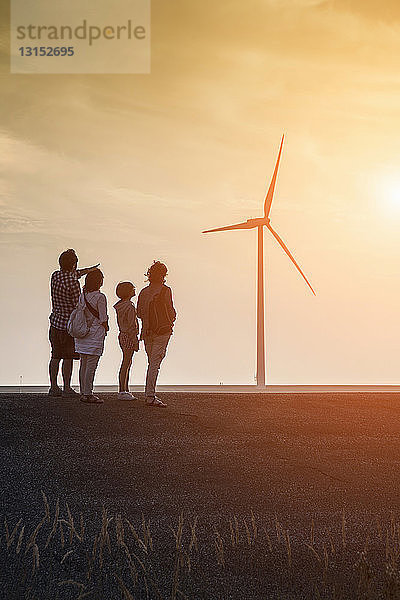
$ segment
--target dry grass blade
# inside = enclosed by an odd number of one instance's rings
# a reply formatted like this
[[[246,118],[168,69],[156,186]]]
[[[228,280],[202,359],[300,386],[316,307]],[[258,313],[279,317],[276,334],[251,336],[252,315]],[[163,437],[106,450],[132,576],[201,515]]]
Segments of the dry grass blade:
[[[236,545],[239,544],[240,535],[239,532],[239,527],[238,520],[236,516],[234,516],[234,521],[235,539]]]
[[[54,520],[53,521],[53,525],[46,542],[45,547],[46,548],[47,548],[52,538],[55,534],[57,529],[58,524],[59,512],[59,499],[57,499],[56,503]]]
[[[61,561],[60,560],[60,564],[63,564],[66,559],[66,558],[72,554],[73,554],[73,550],[70,550],[66,553],[65,553]]]
[[[129,529],[131,532],[134,538],[141,548],[147,553],[147,548],[145,544],[140,537],[135,529],[131,523],[128,519],[125,519],[125,520],[128,525]]]
[[[114,577],[115,577],[125,600],[135,600],[123,581],[116,573],[114,573]]]
[[[285,539],[287,551],[288,565],[290,568],[292,565],[292,555],[290,539],[288,530],[286,530],[285,533]]]
[[[342,539],[342,547],[345,548],[346,546],[346,522],[344,509],[343,508],[342,515],[341,531]]]
[[[145,580],[148,580],[151,584],[156,595],[156,596],[159,600],[163,600],[163,598],[156,583],[154,579],[145,566],[141,559],[134,553],[132,553],[133,557],[137,560],[142,570],[145,577]]]
[[[320,556],[318,554],[314,548],[314,547],[307,543],[305,543],[305,546],[309,548],[317,559],[320,564],[322,563]]]
[[[7,548],[9,548],[12,544],[15,538],[18,529],[22,522],[22,518],[21,520],[20,518],[10,535],[7,520],[5,517],[4,523],[6,534]]]
[[[72,544],[74,535],[81,541],[79,534],[76,531],[72,514],[69,507],[68,503],[66,503],[66,506],[68,518],[68,525],[70,532],[69,537],[69,541],[70,545]]]
[[[311,520],[310,537],[310,545],[313,546],[314,546],[315,540],[315,528],[314,519]]]
[[[325,544],[323,544],[324,563],[324,570],[327,571],[328,569],[329,563],[329,559],[327,549]]]
[[[282,528],[280,524],[276,512],[275,515],[275,525],[277,541],[279,542],[280,541],[281,533]]]
[[[23,526],[20,532],[16,548],[16,554],[18,555],[20,551],[22,546],[23,538],[24,534],[25,526]]]
[[[84,537],[85,529],[85,525],[82,513],[80,513],[80,534],[79,536],[81,541],[83,541]]]
[[[246,519],[244,517],[243,521],[244,527],[245,529],[248,546],[251,546],[252,544],[252,540],[249,527],[248,526]]]
[[[223,539],[219,532],[215,527],[214,529],[215,534],[215,538],[214,542],[216,551],[217,561],[220,566],[224,567],[225,565],[224,548],[224,544]]]
[[[132,579],[133,579],[134,583],[137,583],[138,577],[138,575],[136,567],[132,559],[132,557],[128,547],[127,546],[125,542],[122,542],[122,546],[125,552],[127,558]]]
[[[32,549],[32,575],[34,574],[35,570],[39,568],[39,549],[36,543],[34,543]]]
[[[122,546],[124,543],[124,529],[121,514],[116,514],[115,524],[116,538],[117,542],[117,546]]]
[[[63,580],[59,582],[58,581],[58,586],[67,585],[73,585],[81,588],[85,588],[85,584],[83,584],[74,580],[70,579],[68,580]]]
[[[32,533],[27,543],[25,554],[29,551],[32,546],[36,544],[36,538],[39,532],[46,520],[46,515],[37,525],[35,529]]]
[[[273,551],[271,539],[265,527],[263,527],[263,531],[265,535],[267,542],[269,551],[271,552]]]
[[[251,509],[251,522],[253,534],[253,540],[256,541],[257,539],[258,531],[254,513],[253,512]]]
[[[60,539],[62,548],[64,548],[65,542],[64,533],[62,524],[62,520],[59,521]]]
[[[50,511],[48,500],[45,493],[44,493],[42,489],[41,492],[45,508],[45,512],[46,520],[50,523],[51,520]]]

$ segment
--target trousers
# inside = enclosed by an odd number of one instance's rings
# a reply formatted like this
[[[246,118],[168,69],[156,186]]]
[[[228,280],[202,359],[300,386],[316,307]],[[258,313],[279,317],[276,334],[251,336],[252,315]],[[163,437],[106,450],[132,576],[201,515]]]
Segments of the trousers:
[[[98,364],[100,357],[99,355],[80,354],[80,367],[79,371],[80,393],[83,395],[91,395],[93,392],[93,385],[95,374]]]
[[[161,363],[165,356],[171,334],[159,335],[150,334],[144,338],[145,349],[148,360],[148,364],[146,376],[145,393],[146,398],[154,398],[156,385]]]

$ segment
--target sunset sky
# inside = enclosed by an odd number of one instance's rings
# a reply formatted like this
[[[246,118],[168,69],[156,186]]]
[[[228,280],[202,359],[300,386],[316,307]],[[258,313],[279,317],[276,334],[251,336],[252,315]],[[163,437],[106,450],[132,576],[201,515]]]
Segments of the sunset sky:
[[[62,250],[71,247],[77,251],[81,267],[101,261],[112,326],[96,377],[99,384],[115,384],[120,358],[113,307],[117,281],[129,279],[140,289],[145,283],[144,273],[154,258],[166,262],[179,318],[160,377],[159,384],[251,384],[255,374],[255,314],[256,232],[252,230],[202,235],[200,231],[260,216],[283,132],[285,142],[270,221],[284,240],[318,293],[315,298],[273,237],[265,234],[267,377],[270,384],[400,384],[400,3],[396,0],[219,0],[152,0],[151,75],[9,75],[7,30],[1,30],[0,131],[0,206],[1,342],[0,385],[17,385],[21,374],[25,384],[46,384],[48,359],[49,277]],[[146,358],[141,350],[133,369],[133,383],[143,383]],[[3,27],[9,17],[3,12]]]

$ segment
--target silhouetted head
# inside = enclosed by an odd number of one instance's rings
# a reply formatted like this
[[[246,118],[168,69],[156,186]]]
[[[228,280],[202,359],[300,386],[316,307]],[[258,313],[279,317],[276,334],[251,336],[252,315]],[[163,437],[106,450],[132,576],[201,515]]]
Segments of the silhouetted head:
[[[132,298],[135,294],[135,286],[130,282],[119,282],[116,288],[116,295],[122,300],[128,299]]]
[[[72,271],[76,269],[78,262],[78,257],[73,249],[69,249],[61,253],[59,257],[59,264],[62,271]]]
[[[150,283],[164,283],[168,271],[166,265],[158,261],[154,261],[147,271],[146,275]]]
[[[84,288],[86,292],[98,291],[103,284],[104,278],[102,271],[97,268],[91,271],[86,275]]]

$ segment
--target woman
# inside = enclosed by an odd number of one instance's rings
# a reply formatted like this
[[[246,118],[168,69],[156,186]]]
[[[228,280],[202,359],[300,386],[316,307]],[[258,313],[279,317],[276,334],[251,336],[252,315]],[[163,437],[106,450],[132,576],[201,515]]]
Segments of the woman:
[[[93,404],[100,404],[104,401],[93,394],[93,384],[96,371],[100,357],[103,354],[105,337],[108,330],[107,300],[105,295],[99,290],[103,284],[104,277],[102,272],[97,268],[86,275],[85,284],[79,302],[84,309],[89,328],[89,333],[83,338],[75,338],[75,346],[76,350],[80,355],[80,368],[79,372],[80,390],[81,394],[80,401]]]

